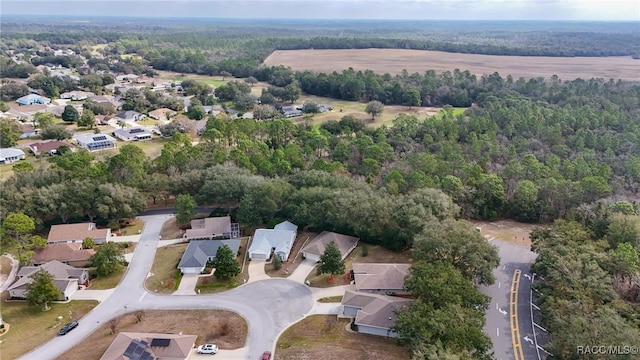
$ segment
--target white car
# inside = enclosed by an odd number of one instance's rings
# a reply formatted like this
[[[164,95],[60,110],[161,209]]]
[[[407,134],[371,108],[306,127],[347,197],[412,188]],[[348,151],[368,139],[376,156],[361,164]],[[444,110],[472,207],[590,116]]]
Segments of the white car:
[[[218,350],[218,346],[214,344],[203,344],[205,345],[200,345],[197,349],[197,353],[200,354],[216,354]]]

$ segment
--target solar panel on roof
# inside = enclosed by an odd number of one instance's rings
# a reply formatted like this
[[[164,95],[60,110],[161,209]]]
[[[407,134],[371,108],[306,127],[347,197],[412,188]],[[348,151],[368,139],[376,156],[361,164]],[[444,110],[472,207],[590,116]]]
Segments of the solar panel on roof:
[[[128,357],[132,360],[140,360],[140,356],[144,353],[148,343],[144,341],[134,340],[133,339],[125,351],[123,355],[127,356]]]
[[[161,347],[166,347],[170,345],[170,339],[158,338],[154,338],[153,340],[152,338],[151,345],[152,347],[156,346]]]
[[[145,352],[140,356],[139,360],[152,360],[156,358],[153,356],[148,352]]]
[[[103,135],[101,136],[94,136],[93,139],[95,141],[107,140],[107,137]]]
[[[131,135],[132,134],[138,133],[145,132],[145,130],[141,128],[134,128],[129,131]]]

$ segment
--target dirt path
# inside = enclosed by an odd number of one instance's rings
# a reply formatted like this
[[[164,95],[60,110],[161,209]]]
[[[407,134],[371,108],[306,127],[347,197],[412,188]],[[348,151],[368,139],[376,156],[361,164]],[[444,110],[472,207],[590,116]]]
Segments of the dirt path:
[[[530,236],[530,231],[541,225],[522,223],[511,220],[499,220],[494,222],[478,221],[470,221],[473,225],[481,229],[480,233],[484,236],[489,238],[494,237],[506,241],[513,242],[517,244],[527,245],[531,245]]]

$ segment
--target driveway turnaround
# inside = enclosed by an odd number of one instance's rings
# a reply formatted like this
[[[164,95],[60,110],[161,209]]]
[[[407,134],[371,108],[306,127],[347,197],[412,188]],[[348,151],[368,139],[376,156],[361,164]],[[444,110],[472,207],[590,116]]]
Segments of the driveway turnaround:
[[[160,231],[163,223],[171,217],[170,215],[141,216],[145,226],[128,268],[122,280],[109,296],[104,299],[97,307],[80,319],[78,327],[67,336],[57,337],[24,355],[19,359],[30,360],[42,360],[56,358],[76,345],[111,319],[126,313],[139,310],[217,309],[233,311],[244,317],[248,324],[248,335],[244,359],[258,359],[265,350],[273,351],[279,333],[287,327],[308,315],[314,306],[314,300],[311,290],[306,285],[284,279],[267,279],[250,283],[220,294],[175,296],[150,293],[144,288],[144,281],[150,271],[158,244]],[[234,357],[238,355],[234,350]]]

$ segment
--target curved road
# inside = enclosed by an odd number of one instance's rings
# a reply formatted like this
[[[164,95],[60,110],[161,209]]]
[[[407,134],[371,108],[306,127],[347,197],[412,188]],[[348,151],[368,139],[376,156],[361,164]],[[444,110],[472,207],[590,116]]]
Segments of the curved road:
[[[162,225],[172,215],[140,216],[145,223],[141,237],[125,275],[110,297],[101,303],[79,321],[79,325],[70,335],[57,337],[19,358],[26,360],[41,359],[50,359],[58,357],[91,334],[109,320],[127,312],[145,309],[222,309],[236,312],[245,318],[248,324],[247,359],[258,359],[263,351],[273,349],[279,333],[287,327],[303,318],[313,308],[314,302],[311,290],[307,286],[285,279],[271,279],[250,283],[221,294],[182,296],[158,295],[148,292],[144,287],[144,282],[151,268],[155,255]]]

